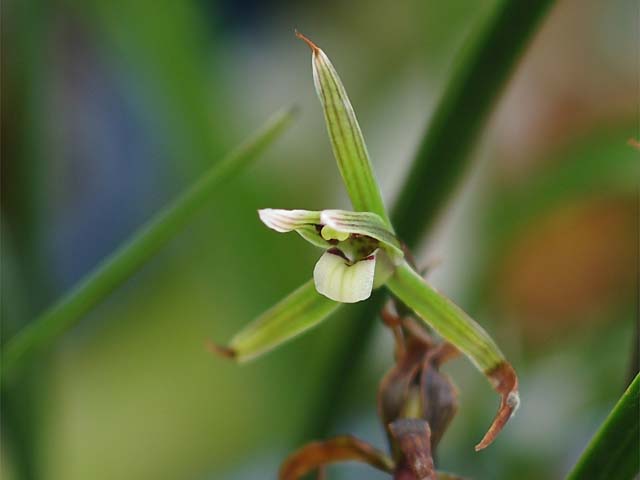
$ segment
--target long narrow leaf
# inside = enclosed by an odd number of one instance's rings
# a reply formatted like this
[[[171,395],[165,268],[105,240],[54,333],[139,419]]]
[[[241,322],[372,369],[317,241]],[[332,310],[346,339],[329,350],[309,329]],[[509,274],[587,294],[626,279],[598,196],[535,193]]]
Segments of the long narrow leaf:
[[[501,404],[497,416],[486,435],[476,447],[476,451],[484,448],[490,444],[517,408],[519,403],[517,376],[489,335],[458,306],[428,285],[408,264],[404,263],[396,271],[387,284],[392,293],[413,310],[440,335],[461,350],[488,378],[501,396]]]
[[[640,375],[636,375],[634,380],[622,396],[593,438],[568,476],[566,480],[629,480],[640,472]]]
[[[5,346],[2,357],[2,379],[19,364],[51,343],[80,320],[84,314],[105,298],[116,288],[123,283],[140,267],[148,260],[171,238],[177,233],[206,202],[221,184],[242,170],[282,133],[292,120],[294,112],[290,109],[277,113],[253,136],[211,169],[194,185],[173,203],[160,212],[144,226],[127,242],[106,259],[77,286],[50,309],[18,333]]]
[[[329,59],[322,50],[302,34],[296,32],[297,36],[308,44],[312,51],[312,57],[313,75],[315,87],[322,104],[328,131],[336,160],[345,185],[355,210],[373,212],[380,216],[390,228],[390,223],[374,174],[362,133],[344,86]]]
[[[231,341],[227,347],[212,347],[218,352],[242,362],[256,357],[268,351],[317,325],[342,305],[319,294],[316,290],[313,280],[310,280],[268,310],[237,334]]]
[[[410,247],[414,247],[428,228],[433,224],[444,205],[461,180],[469,163],[471,150],[482,132],[487,120],[539,23],[554,0],[533,0],[526,2],[501,0],[489,19],[476,34],[469,38],[451,78],[423,137],[392,214],[393,221],[401,237]]]

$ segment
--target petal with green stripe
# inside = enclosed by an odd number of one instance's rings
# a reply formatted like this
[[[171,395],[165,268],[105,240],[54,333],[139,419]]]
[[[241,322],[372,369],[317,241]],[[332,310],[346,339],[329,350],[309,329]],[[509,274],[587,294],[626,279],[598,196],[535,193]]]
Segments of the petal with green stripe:
[[[392,230],[389,229],[380,216],[370,212],[355,212],[343,210],[322,210],[320,217],[321,224],[328,226],[337,231],[351,234],[364,235],[375,239],[381,242],[386,249],[397,259],[402,259],[404,255],[401,245]]]
[[[355,210],[360,211],[370,211],[380,216],[389,229],[390,224],[376,180],[363,136],[352,106],[345,89],[335,69],[324,52],[306,37],[296,31],[297,36],[308,44],[312,52],[312,61],[314,84],[322,105],[329,135],[335,157],[346,188]]]
[[[359,236],[366,236],[378,241],[380,245],[388,252],[395,263],[400,263],[404,255],[401,244],[379,215],[369,212],[355,212],[337,209],[320,211],[273,209],[263,209],[258,211],[261,221],[270,228],[281,233],[295,231],[311,243],[322,248],[329,248],[335,245],[334,241],[343,242],[348,241],[351,235]]]

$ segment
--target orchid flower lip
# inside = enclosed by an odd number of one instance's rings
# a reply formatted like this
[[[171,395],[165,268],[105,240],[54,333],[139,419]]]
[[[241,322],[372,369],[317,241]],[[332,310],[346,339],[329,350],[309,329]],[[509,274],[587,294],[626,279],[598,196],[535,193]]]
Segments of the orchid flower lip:
[[[328,249],[319,259],[314,269],[314,283],[318,292],[332,300],[344,303],[354,303],[365,300],[370,297],[373,288],[376,263],[375,254],[358,261],[350,262],[339,249]]]

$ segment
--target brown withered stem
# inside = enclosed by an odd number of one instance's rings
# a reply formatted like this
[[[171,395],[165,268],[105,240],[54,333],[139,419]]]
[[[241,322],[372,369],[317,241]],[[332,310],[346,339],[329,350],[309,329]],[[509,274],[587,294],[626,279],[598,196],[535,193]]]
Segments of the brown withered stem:
[[[387,455],[365,442],[349,435],[335,437],[324,442],[311,442],[300,449],[288,458],[281,467],[279,475],[280,480],[295,480],[315,470],[321,477],[323,468],[328,464],[346,461],[360,461],[380,470],[391,473],[394,467],[393,462]]]
[[[431,446],[430,431],[428,423],[424,420],[412,419],[399,419],[389,424],[389,429],[399,448],[403,454],[403,459],[397,466],[394,473],[394,478],[399,480],[412,479],[416,478],[422,480],[436,480],[437,477],[431,452]]]
[[[457,411],[457,392],[448,376],[439,371],[441,365],[459,354],[458,350],[449,343],[436,343],[412,317],[405,317],[400,320],[403,333],[401,338],[403,342],[402,348],[396,346],[396,352],[401,351],[405,354],[396,357],[396,364],[382,379],[378,393],[378,414],[386,429],[390,445],[395,454],[399,453],[388,425],[395,420],[404,416],[410,416],[423,419],[429,424],[431,432],[431,448],[435,449]],[[389,323],[395,309],[392,300],[384,308],[385,324]],[[395,336],[397,343],[400,336]]]

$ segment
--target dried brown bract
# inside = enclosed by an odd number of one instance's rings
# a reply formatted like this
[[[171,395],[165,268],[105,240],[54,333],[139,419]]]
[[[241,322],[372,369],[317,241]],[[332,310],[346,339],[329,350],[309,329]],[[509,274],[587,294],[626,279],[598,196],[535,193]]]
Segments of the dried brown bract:
[[[460,477],[436,472],[432,454],[457,411],[457,391],[447,376],[438,370],[443,363],[459,354],[456,348],[447,343],[434,341],[424,328],[410,317],[402,317],[397,314],[394,305],[390,302],[382,312],[383,322],[394,334],[396,363],[381,381],[378,393],[378,413],[387,434],[391,452],[391,456],[352,436],[340,436],[324,441],[309,443],[288,457],[280,469],[280,480],[296,480],[309,473],[316,471],[318,479],[323,478],[325,465],[345,461],[358,461],[388,473],[396,480],[454,480]]]

